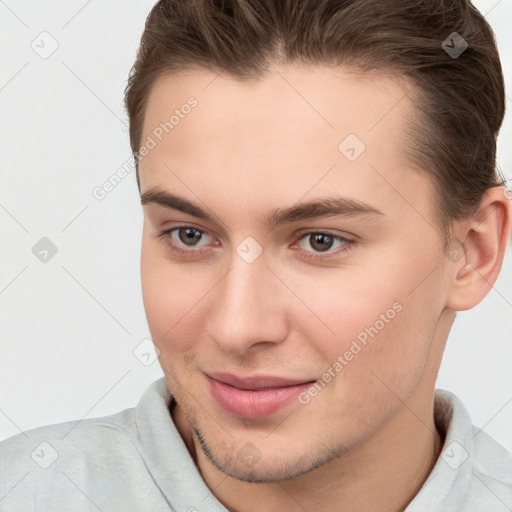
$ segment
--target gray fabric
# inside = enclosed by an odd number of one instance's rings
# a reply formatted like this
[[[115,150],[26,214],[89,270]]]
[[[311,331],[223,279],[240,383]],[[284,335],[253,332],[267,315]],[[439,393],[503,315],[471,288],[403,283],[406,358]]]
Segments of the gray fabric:
[[[126,512],[227,512],[226,508],[216,499],[204,482],[170,416],[168,407],[171,397],[163,377],[148,387],[137,406],[109,416],[40,427],[12,437],[0,443],[0,512],[78,511]],[[447,433],[443,451],[427,481],[405,512],[463,511],[468,512],[510,512],[512,508],[512,455],[484,432],[473,426],[464,407],[453,393],[437,389],[435,403],[436,424]]]

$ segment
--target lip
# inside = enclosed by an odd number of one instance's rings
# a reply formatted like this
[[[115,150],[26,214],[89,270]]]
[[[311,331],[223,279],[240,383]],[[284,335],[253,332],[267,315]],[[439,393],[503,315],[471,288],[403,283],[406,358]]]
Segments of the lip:
[[[314,380],[296,379],[291,379],[274,376],[267,376],[263,375],[259,376],[245,376],[241,377],[225,372],[208,372],[207,376],[224,383],[242,390],[259,390],[279,388],[301,384],[308,382],[314,382]]]
[[[307,381],[298,379],[290,379],[272,376],[265,376],[239,377],[232,374],[221,372],[209,372],[206,376],[210,386],[211,393],[219,405],[228,412],[237,416],[252,419],[263,418],[272,414],[285,406],[302,391],[310,387],[314,380]]]

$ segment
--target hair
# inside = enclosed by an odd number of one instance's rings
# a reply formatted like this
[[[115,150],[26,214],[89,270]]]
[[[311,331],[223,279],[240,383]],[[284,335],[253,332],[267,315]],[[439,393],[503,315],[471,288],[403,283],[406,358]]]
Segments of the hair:
[[[434,209],[439,229],[447,246],[454,221],[470,217],[477,211],[487,190],[507,181],[496,166],[496,148],[497,136],[504,117],[505,99],[503,75],[493,31],[482,14],[467,0],[161,0],[154,5],[147,18],[135,62],[129,75],[124,98],[129,120],[130,143],[136,162],[137,183],[140,191],[138,153],[140,148],[145,110],[152,86],[160,76],[190,70],[223,71],[241,82],[263,79],[273,63],[300,64],[355,67],[362,72],[380,72],[406,78],[410,83],[415,114],[405,138],[406,153],[415,166],[428,174],[435,196]],[[452,56],[444,48],[443,41],[462,36],[468,46],[458,57]]]

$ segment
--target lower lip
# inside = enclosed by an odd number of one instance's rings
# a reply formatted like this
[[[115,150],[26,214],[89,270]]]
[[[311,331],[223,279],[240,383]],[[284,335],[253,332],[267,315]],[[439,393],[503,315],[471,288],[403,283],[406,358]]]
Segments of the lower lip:
[[[208,377],[212,394],[221,407],[231,414],[250,419],[254,419],[263,418],[270,415],[283,407],[299,394],[311,386],[313,382],[309,382],[297,385],[283,387],[264,390],[243,390],[234,387],[212,378]]]

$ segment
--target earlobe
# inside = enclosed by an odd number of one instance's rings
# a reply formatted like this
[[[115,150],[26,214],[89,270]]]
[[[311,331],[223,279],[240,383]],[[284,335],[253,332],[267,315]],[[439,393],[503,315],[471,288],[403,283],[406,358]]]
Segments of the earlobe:
[[[463,240],[464,254],[457,262],[452,262],[451,283],[446,306],[454,310],[461,311],[473,308],[483,300],[496,281],[501,269],[505,253],[509,245],[512,222],[512,202],[504,192],[504,187],[494,187],[487,192],[477,213],[468,221],[464,222],[464,227],[459,226],[459,238]]]

